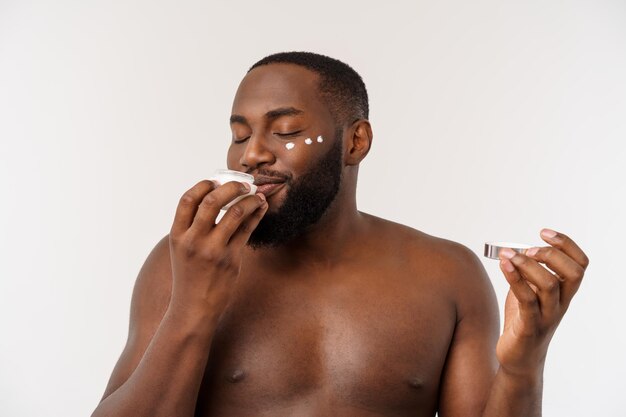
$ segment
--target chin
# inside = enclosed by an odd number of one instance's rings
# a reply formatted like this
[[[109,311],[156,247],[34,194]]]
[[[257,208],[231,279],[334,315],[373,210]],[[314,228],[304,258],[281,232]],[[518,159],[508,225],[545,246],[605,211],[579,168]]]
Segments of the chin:
[[[269,202],[269,206],[266,212],[266,214],[276,214],[279,210],[280,206],[275,206],[274,204],[270,203]]]
[[[269,206],[268,208],[268,212],[275,212],[279,210],[283,205],[286,198],[286,190],[282,189],[278,193],[271,195],[267,197],[267,201]]]

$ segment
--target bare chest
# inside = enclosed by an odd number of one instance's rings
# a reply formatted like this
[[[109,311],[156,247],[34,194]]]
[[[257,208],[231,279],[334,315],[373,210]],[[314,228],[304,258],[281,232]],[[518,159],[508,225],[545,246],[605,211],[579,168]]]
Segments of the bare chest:
[[[440,377],[455,323],[454,309],[428,280],[405,276],[397,271],[369,271],[354,272],[337,280],[325,279],[323,285],[310,285],[316,277],[300,277],[265,280],[261,277],[239,277],[255,283],[238,293],[220,324],[213,341],[199,398],[197,415],[237,415],[236,411],[267,411],[272,415],[296,415],[305,413],[275,411],[306,404],[311,408],[307,414],[316,415],[311,409],[336,410],[340,407],[385,412],[389,415],[405,415],[435,408]]]

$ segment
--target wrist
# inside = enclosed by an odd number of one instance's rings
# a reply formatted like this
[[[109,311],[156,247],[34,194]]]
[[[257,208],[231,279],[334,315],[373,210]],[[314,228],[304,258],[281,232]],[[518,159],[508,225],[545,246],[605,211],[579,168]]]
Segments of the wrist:
[[[197,292],[185,291],[179,291],[175,288],[172,288],[168,309],[174,311],[176,314],[188,316],[201,316],[206,318],[211,317],[219,318],[219,317],[225,309],[227,305],[227,298],[216,296],[222,294],[211,294],[205,297]]]
[[[218,324],[221,314],[216,311],[205,306],[190,304],[170,303],[163,318],[171,322],[176,326],[192,333],[198,333],[203,334],[208,331],[212,332]]]
[[[517,367],[514,369],[506,367],[507,366],[500,365],[498,372],[508,379],[520,381],[522,383],[531,384],[537,382],[541,382],[543,378],[544,369],[545,361],[542,361],[533,365],[529,365],[522,367]]]
[[[504,367],[500,366],[497,372],[494,380],[483,412],[481,417],[492,417],[513,416],[540,417],[542,413],[543,379],[543,366],[538,365],[534,367],[529,367],[523,372],[512,372]]]

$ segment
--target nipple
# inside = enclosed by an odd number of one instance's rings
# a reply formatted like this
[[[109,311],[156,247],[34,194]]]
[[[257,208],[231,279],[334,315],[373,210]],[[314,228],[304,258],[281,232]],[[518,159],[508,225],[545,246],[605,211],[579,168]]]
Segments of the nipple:
[[[423,380],[417,377],[413,377],[408,380],[408,384],[413,388],[419,389],[423,387],[424,383]]]
[[[243,370],[237,369],[235,371],[230,374],[227,378],[229,381],[233,383],[241,381],[245,376],[245,372]]]

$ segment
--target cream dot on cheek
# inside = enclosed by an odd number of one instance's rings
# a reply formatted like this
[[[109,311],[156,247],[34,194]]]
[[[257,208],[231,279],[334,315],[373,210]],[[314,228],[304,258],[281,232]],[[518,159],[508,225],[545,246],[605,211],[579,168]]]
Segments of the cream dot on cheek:
[[[296,145],[292,142],[288,142],[290,143],[285,144],[286,149],[289,150],[293,149],[295,146]]]
[[[317,137],[317,141],[318,143],[322,143],[323,142],[323,138],[321,135]]]
[[[305,138],[305,143],[308,145],[312,144],[312,142],[311,138],[307,138],[306,140]]]

